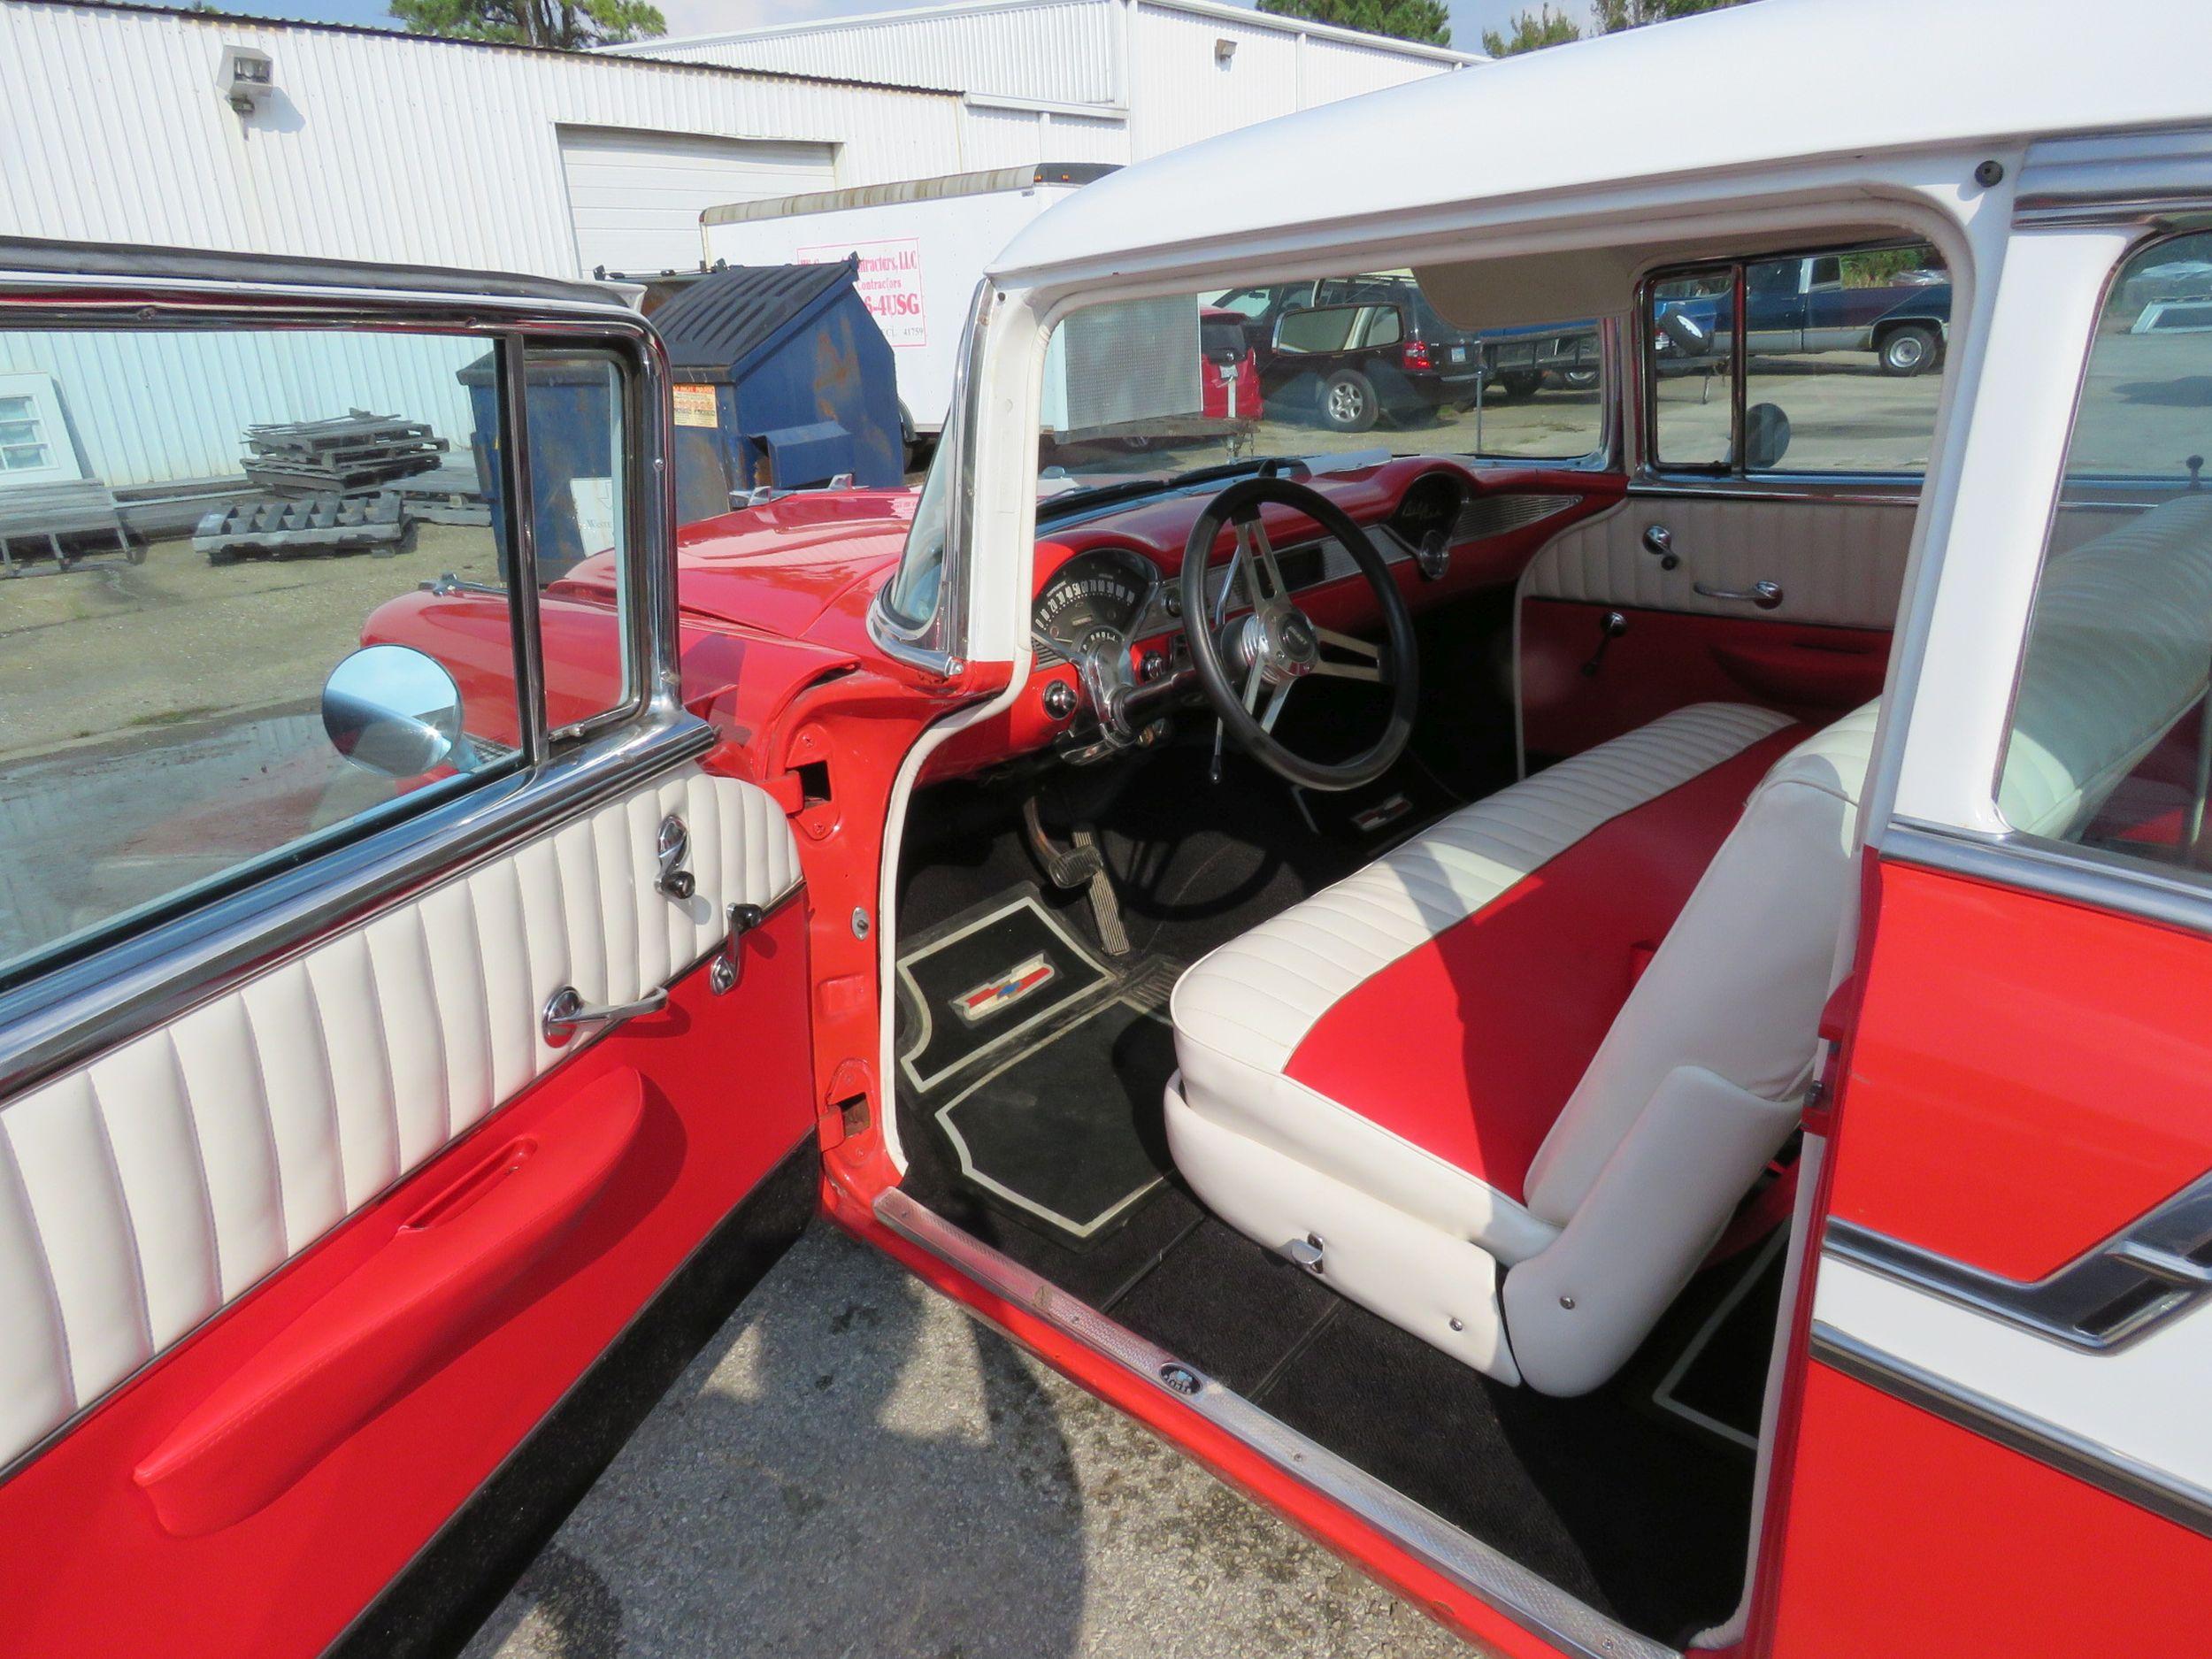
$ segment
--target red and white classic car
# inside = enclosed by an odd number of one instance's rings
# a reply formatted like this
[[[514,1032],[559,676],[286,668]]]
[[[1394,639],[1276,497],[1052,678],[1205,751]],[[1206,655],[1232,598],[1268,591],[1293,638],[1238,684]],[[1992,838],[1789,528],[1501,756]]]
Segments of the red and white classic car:
[[[2145,271],[2212,256],[2212,12],[2194,4],[1763,3],[1337,104],[1122,170],[1024,231],[977,295],[953,420],[922,490],[792,495],[674,531],[665,367],[649,326],[592,291],[538,281],[6,243],[0,349],[49,365],[82,449],[121,453],[157,384],[226,420],[313,416],[298,387],[464,423],[503,510],[484,526],[423,526],[412,561],[192,569],[158,547],[94,621],[14,634],[0,779],[67,834],[9,869],[0,984],[0,1650],[17,1655],[411,1652],[462,1620],[626,1432],[636,1371],[685,1352],[816,1212],[852,1231],[1463,1633],[1502,1654],[1615,1659],[2193,1653],[2212,1598],[2212,842],[2211,334],[2139,322]],[[1055,348],[1058,328],[1331,273],[1404,271],[1455,327],[1595,326],[1603,381],[1348,437],[1269,405],[1249,454],[1183,423],[1139,444],[1063,438],[1044,389],[1081,375],[1109,403],[1132,357]],[[1835,255],[1840,280],[1939,263],[1956,302],[1941,374],[1735,349],[1761,265]],[[1658,373],[1671,299],[1717,298],[1707,375]],[[115,708],[115,652],[193,688]]]

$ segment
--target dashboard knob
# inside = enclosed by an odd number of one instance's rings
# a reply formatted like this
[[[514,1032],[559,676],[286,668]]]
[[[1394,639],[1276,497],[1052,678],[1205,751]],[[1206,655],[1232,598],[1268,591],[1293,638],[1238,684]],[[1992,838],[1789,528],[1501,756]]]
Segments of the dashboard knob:
[[[1165,672],[1167,665],[1165,657],[1158,649],[1148,649],[1143,653],[1138,666],[1139,679],[1147,683],[1156,681]]]
[[[1164,596],[1164,608],[1171,618],[1180,618],[1183,611],[1181,595],[1179,584],[1170,583],[1165,588]]]
[[[1048,682],[1042,692],[1042,702],[1046,713],[1055,721],[1063,721],[1071,718],[1076,710],[1078,698],[1074,687],[1066,681],[1056,679]]]

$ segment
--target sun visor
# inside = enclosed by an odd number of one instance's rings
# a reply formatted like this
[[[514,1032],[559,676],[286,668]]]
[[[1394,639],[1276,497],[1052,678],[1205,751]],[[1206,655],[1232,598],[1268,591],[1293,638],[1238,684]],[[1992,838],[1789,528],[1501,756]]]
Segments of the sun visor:
[[[1424,295],[1450,325],[1471,331],[1560,324],[1628,312],[1632,304],[1640,250],[1626,249],[1598,249],[1419,266],[1415,273]]]

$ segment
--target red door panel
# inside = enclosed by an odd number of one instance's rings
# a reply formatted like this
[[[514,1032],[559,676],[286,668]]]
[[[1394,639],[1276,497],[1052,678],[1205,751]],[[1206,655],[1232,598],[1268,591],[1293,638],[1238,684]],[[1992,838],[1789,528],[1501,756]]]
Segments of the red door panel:
[[[1832,1190],[1832,1214],[1973,1266],[2027,1281],[2054,1271],[2212,1167],[2212,940],[2043,897],[1894,864],[1883,866],[1879,916],[1854,1046]]]
[[[1559,757],[1579,752],[1680,708],[1705,701],[1749,703],[1778,710],[1810,725],[1824,725],[1880,695],[1891,641],[1888,632],[1775,621],[1756,616],[1721,617],[1545,599],[1528,599],[1521,604],[1520,668],[1525,744],[1532,757]],[[1626,630],[1605,643],[1604,619],[1615,611],[1626,620]]]
[[[1815,1361],[1805,1376],[1801,1424],[1781,1562],[1778,1617],[1767,1652],[1778,1659],[1964,1659],[1970,1655],[2059,1659],[2203,1653],[2207,1593],[2212,1593],[2212,1540]]]
[[[676,984],[668,1010],[628,1024],[547,1078],[165,1356],[0,1488],[0,1649],[13,1659],[126,1651],[181,1656],[316,1654],[327,1645],[504,1458],[711,1230],[812,1128],[804,903],[788,903],[747,937],[741,988],[716,998],[700,968]],[[378,1343],[377,1388],[334,1398],[312,1386],[313,1356]],[[230,1412],[269,1411],[282,1432],[209,1476],[195,1460],[221,1450]],[[421,1245],[432,1260],[395,1268],[391,1255]]]

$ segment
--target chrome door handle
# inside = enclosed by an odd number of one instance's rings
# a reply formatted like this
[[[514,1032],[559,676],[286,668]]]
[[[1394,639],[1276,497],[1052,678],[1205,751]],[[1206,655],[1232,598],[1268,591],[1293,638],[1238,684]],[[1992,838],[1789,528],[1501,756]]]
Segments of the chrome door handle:
[[[1762,609],[1771,610],[1779,606],[1785,598],[1784,588],[1773,580],[1760,580],[1748,589],[1726,589],[1714,588],[1701,582],[1694,583],[1694,591],[1701,596],[1726,602],[1752,603]]]
[[[672,813],[663,819],[657,839],[657,875],[655,885],[657,892],[680,903],[689,900],[695,890],[695,877],[683,867],[690,854],[690,840],[687,828],[680,817]]]
[[[634,1002],[608,1005],[588,1005],[573,986],[564,986],[549,998],[541,1011],[541,1031],[546,1042],[553,1048],[565,1047],[581,1025],[611,1024],[664,1010],[670,999],[666,989],[657,989]]]
[[[763,924],[766,916],[761,906],[736,902],[726,908],[727,929],[723,948],[711,963],[709,977],[710,990],[717,995],[725,995],[737,985],[742,972],[741,952],[744,935]]]

